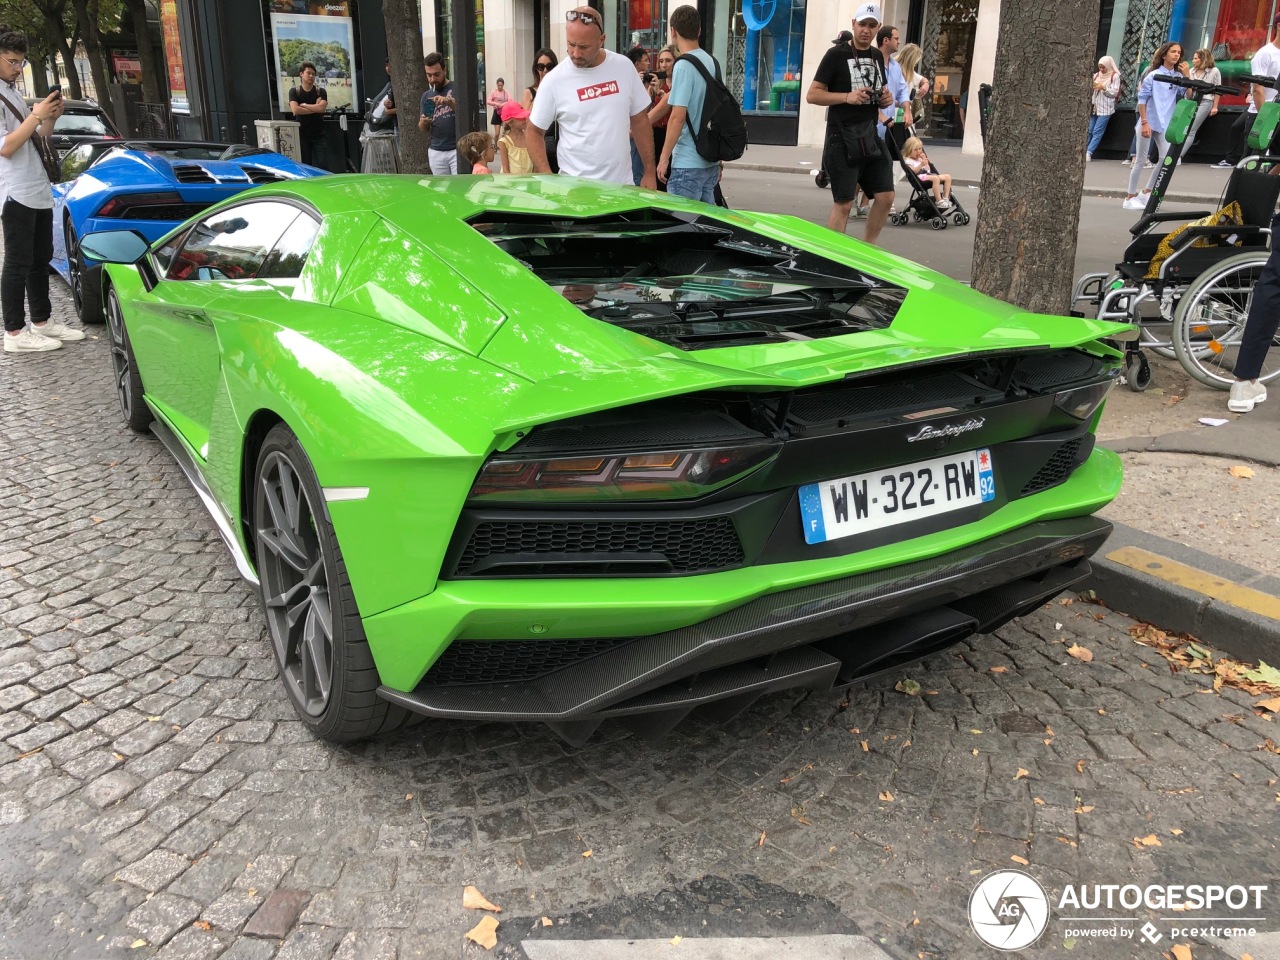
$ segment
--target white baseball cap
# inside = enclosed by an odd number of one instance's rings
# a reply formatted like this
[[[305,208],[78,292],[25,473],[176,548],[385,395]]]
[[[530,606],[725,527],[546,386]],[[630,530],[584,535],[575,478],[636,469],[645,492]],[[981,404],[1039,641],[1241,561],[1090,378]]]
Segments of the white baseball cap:
[[[859,6],[855,12],[853,19],[854,23],[860,23],[869,20],[875,21],[877,23],[881,22],[881,15],[880,6],[875,3],[864,3]]]

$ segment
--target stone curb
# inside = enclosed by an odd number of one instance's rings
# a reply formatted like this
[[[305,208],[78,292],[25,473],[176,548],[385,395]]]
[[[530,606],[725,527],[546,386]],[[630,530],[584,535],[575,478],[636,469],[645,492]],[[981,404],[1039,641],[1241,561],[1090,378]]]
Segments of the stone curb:
[[[726,164],[727,169],[735,170],[769,172],[798,175],[812,175],[817,168],[817,164],[807,167],[792,165],[732,161]],[[1167,195],[1166,199],[1172,202],[1195,203],[1216,203],[1220,196],[1216,194],[1188,193],[1173,192]],[[1084,194],[1097,197],[1121,199],[1128,195],[1124,188],[1087,188]],[[955,187],[980,187],[980,181],[969,178],[958,178],[953,181]]]
[[[1280,659],[1280,621],[1170,582],[1109,558],[1123,547],[1135,547],[1197,569],[1215,577],[1274,596],[1280,591],[1280,580],[1117,522],[1113,535],[1091,561],[1094,573],[1078,587],[1080,591],[1091,590],[1110,608],[1148,622],[1170,632],[1190,634],[1210,646],[1240,660],[1255,662],[1261,659],[1273,665]]]

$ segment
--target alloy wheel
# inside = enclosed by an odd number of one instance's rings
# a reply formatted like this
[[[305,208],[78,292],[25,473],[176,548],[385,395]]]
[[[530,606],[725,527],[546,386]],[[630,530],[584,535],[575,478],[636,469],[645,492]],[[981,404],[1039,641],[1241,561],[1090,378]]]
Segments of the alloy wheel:
[[[259,467],[258,509],[255,520],[260,580],[273,645],[286,684],[297,705],[310,716],[319,717],[328,706],[332,684],[335,648],[328,572],[310,499],[294,464],[283,451],[272,451]]]

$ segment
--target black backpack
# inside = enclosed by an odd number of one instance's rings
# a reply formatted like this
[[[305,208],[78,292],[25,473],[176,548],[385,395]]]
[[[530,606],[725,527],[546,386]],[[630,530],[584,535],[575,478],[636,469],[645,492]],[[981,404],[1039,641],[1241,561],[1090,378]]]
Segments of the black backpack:
[[[699,59],[690,53],[677,58],[676,62],[688,61],[697,69],[705,81],[705,90],[702,103],[700,128],[694,131],[690,114],[686,113],[686,124],[693,139],[697,153],[706,161],[731,161],[740,158],[746,150],[748,140],[746,128],[739,105],[718,77],[720,73],[718,62],[714,78]]]

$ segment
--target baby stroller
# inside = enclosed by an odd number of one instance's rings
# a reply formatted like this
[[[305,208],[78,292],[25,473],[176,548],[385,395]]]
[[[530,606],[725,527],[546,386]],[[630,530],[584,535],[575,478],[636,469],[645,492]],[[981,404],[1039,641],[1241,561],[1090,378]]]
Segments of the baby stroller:
[[[935,202],[930,187],[905,161],[896,143],[890,136],[885,142],[893,158],[899,165],[912,189],[912,195],[906,208],[891,215],[889,219],[895,225],[906,225],[911,219],[915,222],[929,221],[935,230],[944,229],[948,224],[948,218],[957,225],[967,225],[972,218],[962,206],[954,189],[950,197],[951,206],[943,208]],[[934,176],[939,172],[931,162],[929,170]]]

